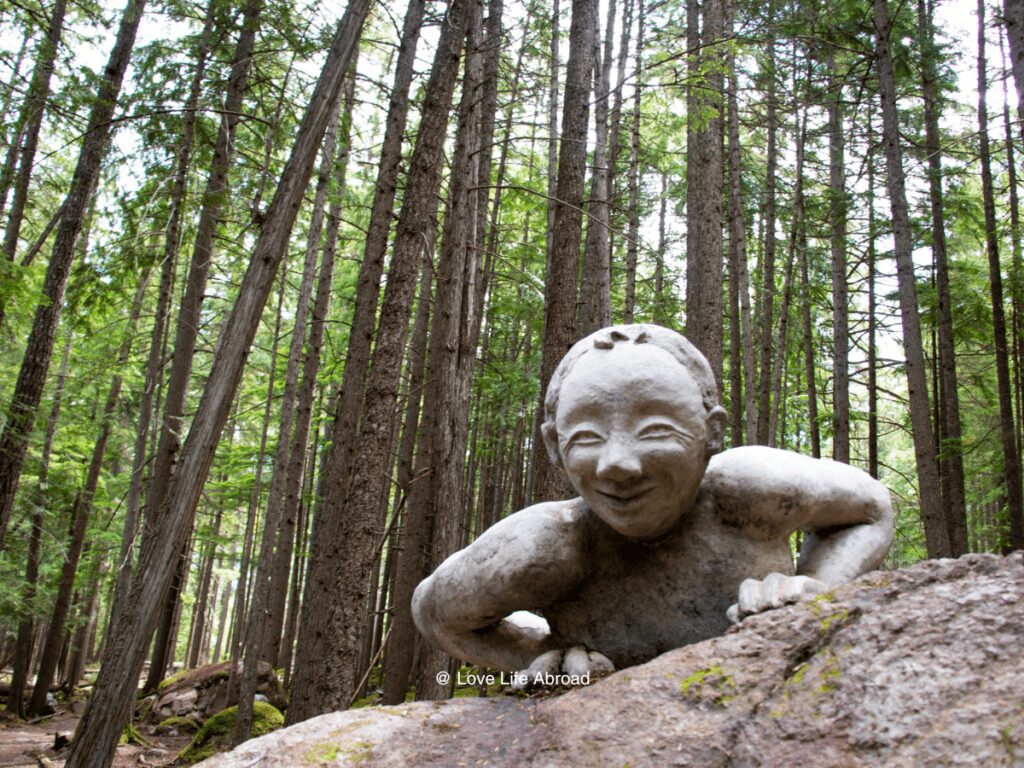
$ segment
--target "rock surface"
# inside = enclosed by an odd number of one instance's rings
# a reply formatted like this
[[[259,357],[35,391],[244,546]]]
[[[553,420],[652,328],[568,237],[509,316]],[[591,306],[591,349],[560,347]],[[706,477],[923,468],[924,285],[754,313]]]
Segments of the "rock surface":
[[[554,697],[468,699],[331,713],[262,737],[201,765],[224,767],[336,765],[402,766],[522,765],[545,766],[783,766],[1024,766],[1024,552],[1008,556],[970,555],[958,560],[929,561],[901,571],[871,573],[814,601],[750,617],[723,636],[669,652],[644,665],[622,670],[595,684]]]

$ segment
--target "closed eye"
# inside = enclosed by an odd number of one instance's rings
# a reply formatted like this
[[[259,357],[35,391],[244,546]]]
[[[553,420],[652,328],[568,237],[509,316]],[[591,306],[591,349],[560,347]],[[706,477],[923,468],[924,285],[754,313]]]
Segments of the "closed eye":
[[[603,444],[604,438],[598,433],[591,430],[579,430],[571,433],[566,441],[565,448],[567,449],[576,446],[591,446]]]
[[[673,424],[662,422],[656,422],[644,426],[638,433],[638,438],[650,440],[669,439],[675,438],[684,441],[688,441],[693,438],[690,433]]]

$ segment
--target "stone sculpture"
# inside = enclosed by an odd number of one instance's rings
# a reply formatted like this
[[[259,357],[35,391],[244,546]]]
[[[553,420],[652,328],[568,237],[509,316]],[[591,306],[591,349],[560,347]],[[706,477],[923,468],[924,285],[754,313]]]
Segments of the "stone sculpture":
[[[892,541],[893,517],[888,490],[864,472],[848,465],[757,445],[721,451],[726,422],[713,374],[704,356],[680,334],[655,325],[625,325],[602,329],[575,344],[555,371],[546,395],[542,433],[551,460],[563,467],[579,498],[533,505],[495,524],[467,547],[448,558],[415,591],[412,615],[425,638],[455,657],[498,670],[583,677],[641,663],[674,648],[719,635],[744,616],[810,597],[880,566]],[[805,531],[795,572],[789,537],[797,530]],[[523,621],[523,610],[542,615],[546,622]]]

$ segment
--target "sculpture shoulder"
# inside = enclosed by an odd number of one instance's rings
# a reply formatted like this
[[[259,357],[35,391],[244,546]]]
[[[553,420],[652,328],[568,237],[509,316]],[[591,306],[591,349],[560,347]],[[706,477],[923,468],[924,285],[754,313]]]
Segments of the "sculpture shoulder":
[[[816,529],[870,522],[882,515],[888,507],[888,491],[861,469],[827,459],[818,459],[788,451],[759,446],[745,446],[721,453],[711,459],[702,484],[702,494],[712,501],[717,513],[724,522],[760,535],[788,533],[799,528]]]
[[[721,520],[728,525],[767,535],[791,531],[799,526],[798,511],[805,501],[810,486],[809,481],[828,471],[827,462],[792,452],[763,446],[744,446],[725,451],[714,456],[709,463],[701,488],[701,495],[707,503],[712,503]]]
[[[482,534],[463,552],[466,557],[482,562],[494,560],[547,570],[562,569],[577,570],[584,551],[585,528],[584,517],[589,513],[581,499],[540,503],[512,514],[492,526]]]

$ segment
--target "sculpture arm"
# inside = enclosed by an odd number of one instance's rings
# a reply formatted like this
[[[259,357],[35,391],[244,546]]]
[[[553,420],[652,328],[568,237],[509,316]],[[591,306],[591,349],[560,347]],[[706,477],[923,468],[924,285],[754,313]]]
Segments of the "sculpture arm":
[[[820,581],[831,587],[841,584],[881,565],[892,542],[894,519],[888,489],[861,470],[843,463],[815,459],[788,451],[751,446],[731,450],[715,457],[709,465],[706,482],[726,520],[739,526],[755,537],[772,538],[799,530],[807,531],[801,550],[797,573]]]
[[[493,526],[470,545],[447,559],[417,587],[413,599],[413,617],[421,633],[431,642],[453,656],[483,666],[512,671],[524,669],[538,656],[556,648],[548,632],[508,615],[517,611],[541,609],[575,586],[583,576],[583,560],[579,545],[578,527],[573,525],[569,501],[535,506],[511,516]]]

